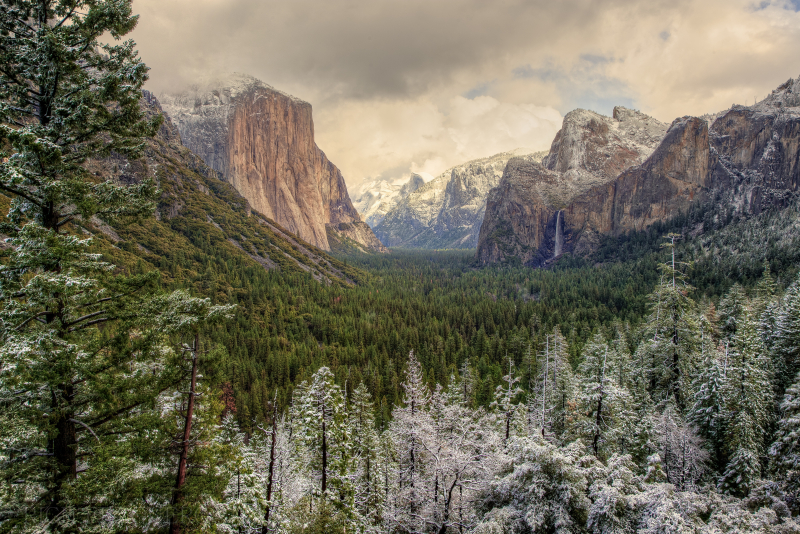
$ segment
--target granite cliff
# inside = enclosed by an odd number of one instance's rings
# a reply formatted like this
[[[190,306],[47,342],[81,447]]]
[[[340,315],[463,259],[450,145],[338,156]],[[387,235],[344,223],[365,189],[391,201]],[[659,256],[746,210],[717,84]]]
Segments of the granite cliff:
[[[201,157],[208,166],[217,171],[248,201],[253,209],[276,222],[300,238],[324,250],[331,250],[330,240],[349,242],[367,250],[385,250],[352,205],[341,172],[315,144],[311,105],[275,89],[249,76],[236,74],[225,80],[205,83],[178,94],[163,94],[159,96],[164,111],[169,115],[179,131],[184,145]]]
[[[488,158],[477,159],[449,169],[397,202],[374,228],[376,235],[386,246],[405,248],[474,248],[477,243],[478,234],[486,206],[486,198],[490,190],[498,184],[509,159],[519,155],[520,151],[502,153]],[[520,157],[537,162],[546,154],[541,152]]]
[[[121,265],[141,265],[137,268],[162,270],[165,285],[180,279],[205,296],[213,296],[223,303],[231,297],[231,285],[209,283],[208,272],[212,272],[220,265],[236,269],[275,270],[290,275],[307,274],[322,283],[351,285],[357,279],[357,272],[313,245],[298,238],[273,221],[253,211],[247,201],[218,172],[206,165],[202,159],[183,145],[179,131],[166,115],[156,137],[146,139],[143,157],[137,160],[129,160],[117,154],[85,163],[87,170],[97,177],[127,183],[136,183],[147,177],[155,179],[161,192],[155,216],[133,223],[129,221],[106,222],[97,217],[79,223],[83,230],[94,235],[100,250]],[[145,91],[141,103],[147,116],[162,115],[162,109],[155,95]]]
[[[478,259],[483,265],[517,258],[531,267],[544,265],[566,252],[582,254],[592,251],[602,235],[616,235],[645,228],[657,221],[664,221],[686,210],[695,202],[715,202],[716,212],[731,211],[755,215],[768,206],[781,207],[798,187],[798,166],[800,134],[800,79],[786,82],[763,101],[751,107],[737,106],[713,116],[677,118],[668,128],[647,116],[617,107],[611,119],[581,110],[568,114],[548,156],[541,164],[514,159],[509,161],[498,187],[490,192],[479,239]]]

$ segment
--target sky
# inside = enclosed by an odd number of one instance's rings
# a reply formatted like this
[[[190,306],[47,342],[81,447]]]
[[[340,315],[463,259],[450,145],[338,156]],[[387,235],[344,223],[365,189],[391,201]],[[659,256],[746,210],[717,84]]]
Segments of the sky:
[[[400,180],[415,172],[429,179],[456,164],[518,148],[547,150],[566,113],[579,107],[610,115],[615,104],[638,109],[668,124],[679,116],[712,113],[760,99],[785,81],[800,74],[800,0],[216,0],[133,0],[133,10],[142,16],[130,37],[136,41],[140,55],[151,70],[148,88],[154,92],[177,91],[199,78],[244,72],[312,104],[317,144],[341,170],[351,191],[364,181],[377,179]]]

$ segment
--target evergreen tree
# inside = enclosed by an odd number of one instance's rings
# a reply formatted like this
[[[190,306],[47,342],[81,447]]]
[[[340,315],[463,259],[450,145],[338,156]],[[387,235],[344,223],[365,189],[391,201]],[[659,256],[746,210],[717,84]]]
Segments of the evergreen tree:
[[[540,361],[539,372],[536,383],[536,398],[533,412],[540,432],[544,435],[549,431],[560,437],[564,431],[573,393],[574,379],[572,369],[569,361],[568,344],[557,326],[551,335],[545,339],[544,353],[539,356]]]
[[[727,462],[724,443],[725,435],[724,391],[727,371],[725,358],[725,354],[719,352],[714,339],[714,325],[708,316],[713,316],[713,309],[711,313],[701,314],[700,318],[701,342],[701,365],[692,383],[693,397],[693,403],[687,414],[687,419],[696,429],[709,453],[711,466],[718,472],[722,471]]]
[[[433,478],[430,467],[430,452],[424,445],[433,433],[433,422],[430,415],[431,394],[423,379],[421,366],[412,350],[408,357],[403,386],[404,391],[403,406],[397,406],[392,412],[392,421],[389,427],[393,448],[397,458],[395,480],[396,486],[391,504],[387,509],[387,519],[393,524],[413,531],[421,529],[424,524],[423,510],[432,495],[428,491],[428,484]]]
[[[688,283],[675,257],[675,240],[677,236],[669,234],[670,242],[664,245],[671,253],[670,262],[658,264],[662,274],[661,281],[650,296],[651,308],[644,331],[645,341],[636,349],[641,352],[640,359],[647,361],[649,380],[649,389],[657,402],[673,397],[679,410],[683,411],[689,402],[691,381],[696,365],[697,350],[699,343],[699,334],[696,316],[696,304],[688,295],[694,289]]]
[[[735,283],[720,301],[717,311],[717,316],[722,334],[725,338],[730,339],[736,335],[739,323],[746,307],[749,303],[743,288],[740,284]]]
[[[318,484],[313,493],[332,502],[351,505],[352,494],[350,482],[348,478],[352,456],[351,445],[347,431],[345,399],[340,387],[335,384],[333,375],[329,368],[321,367],[313,376],[310,383],[303,382],[296,390],[294,406],[297,438],[305,449],[307,467],[313,472]]]
[[[92,240],[79,237],[78,225],[94,217],[109,221],[140,218],[153,212],[156,192],[151,181],[128,185],[96,178],[84,165],[87,159],[117,154],[133,159],[141,154],[143,138],[154,134],[160,120],[146,121],[139,104],[147,69],[136,56],[133,42],[103,44],[100,38],[120,39],[137,25],[129,1],[17,1],[0,4],[0,189],[12,202],[1,231],[11,237],[11,250],[0,271],[0,411],[12,419],[19,431],[3,454],[15,460],[1,464],[4,481],[27,480],[6,501],[10,508],[5,525],[47,525],[51,531],[91,530],[97,528],[109,504],[128,512],[115,515],[123,529],[148,511],[136,496],[145,484],[135,464],[148,452],[147,439],[135,437],[144,429],[158,426],[159,413],[152,410],[156,397],[180,379],[173,364],[177,355],[166,346],[167,339],[212,310],[208,301],[194,300],[182,292],[166,297],[154,296],[156,273],[124,276],[92,250]]]
[[[360,520],[372,525],[378,523],[382,516],[383,494],[380,490],[380,481],[378,474],[380,443],[379,436],[375,426],[374,407],[371,397],[363,381],[353,392],[352,398],[349,404],[347,417],[348,433],[352,442],[352,452],[354,460],[353,473],[353,480],[355,508]]]
[[[746,496],[760,476],[761,470],[760,458],[764,445],[764,436],[770,409],[771,390],[762,341],[754,321],[747,310],[740,320],[731,353],[731,364],[727,370],[724,392],[727,427],[725,442],[729,461],[718,484],[723,492],[739,496]]]
[[[612,370],[618,367],[617,361],[618,357],[613,349],[612,351],[599,333],[584,347],[583,360],[578,371],[576,393],[576,415],[574,425],[576,433],[591,449],[596,457],[605,459],[626,438],[622,434],[631,430],[634,426],[633,415],[630,411],[631,399],[626,389],[619,384]]]
[[[778,429],[776,438],[769,450],[771,470],[777,479],[784,483],[788,492],[792,495],[795,508],[800,508],[800,373],[798,373],[793,384],[787,391],[781,404],[781,417],[778,423]]]
[[[513,362],[509,357],[508,362],[508,374],[503,377],[503,384],[496,387],[495,394],[495,400],[492,405],[500,414],[502,421],[505,440],[509,440],[513,416],[516,410],[517,403],[516,400],[524,391],[517,385],[520,382],[521,378],[515,374]]]
[[[229,414],[224,417],[215,441],[225,449],[226,454],[222,459],[222,476],[227,480],[227,485],[218,504],[214,520],[219,531],[228,534],[243,532],[259,532],[263,519],[264,496],[263,492],[264,482],[258,471],[257,449],[247,444],[247,437],[240,429],[233,416]]]
[[[791,285],[785,294],[776,317],[774,331],[772,335],[774,342],[772,349],[773,353],[773,371],[776,378],[777,396],[779,400],[791,384],[791,381],[800,369],[800,279]]]
[[[775,298],[777,291],[777,284],[772,274],[769,262],[765,260],[762,276],[753,291],[753,296],[752,303],[753,311],[756,316],[760,316],[766,308]]]

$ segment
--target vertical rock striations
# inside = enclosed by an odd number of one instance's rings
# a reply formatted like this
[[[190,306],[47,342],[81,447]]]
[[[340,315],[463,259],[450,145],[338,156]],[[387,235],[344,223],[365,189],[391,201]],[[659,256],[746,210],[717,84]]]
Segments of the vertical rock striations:
[[[490,192],[479,240],[478,259],[484,264],[518,259],[527,265],[540,266],[564,252],[587,253],[595,247],[601,234],[615,235],[644,228],[658,221],[664,221],[688,209],[692,202],[713,197],[733,209],[756,215],[766,206],[781,206],[798,187],[800,156],[800,79],[786,82],[763,101],[751,107],[734,106],[731,110],[710,118],[684,117],[675,120],[669,128],[638,112],[616,108],[612,120],[580,109],[568,114],[548,156],[541,165],[511,159],[498,186]]]
[[[253,209],[273,220],[302,239],[325,250],[330,250],[329,233],[371,250],[383,250],[382,246],[360,217],[351,203],[343,177],[338,169],[315,144],[311,105],[245,75],[235,75],[228,79],[198,86],[179,94],[166,94],[159,96],[163,107],[177,126],[185,145],[197,154],[212,168],[220,172],[248,201]]]

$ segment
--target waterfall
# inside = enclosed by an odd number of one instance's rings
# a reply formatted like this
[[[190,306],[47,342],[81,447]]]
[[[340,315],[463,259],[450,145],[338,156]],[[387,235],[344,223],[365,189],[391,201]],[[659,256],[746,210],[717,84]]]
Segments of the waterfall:
[[[562,252],[563,242],[562,216],[562,210],[559,210],[557,214],[556,229],[555,243],[554,258],[560,256]]]

